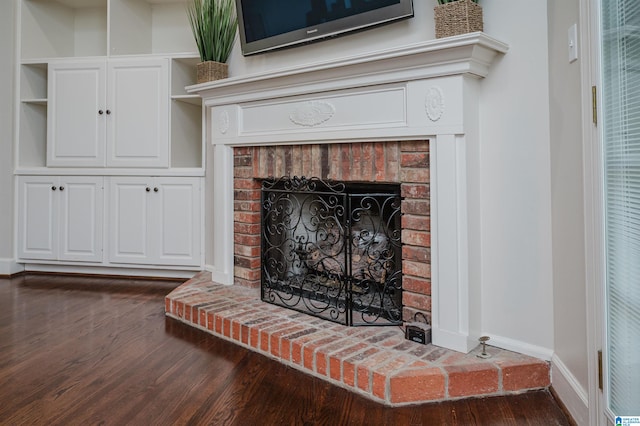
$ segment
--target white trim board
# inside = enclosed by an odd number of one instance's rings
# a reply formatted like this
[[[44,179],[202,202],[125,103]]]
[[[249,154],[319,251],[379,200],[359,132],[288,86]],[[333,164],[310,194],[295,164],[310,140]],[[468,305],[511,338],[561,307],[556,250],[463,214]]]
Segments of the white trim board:
[[[568,411],[575,423],[579,425],[584,425],[589,424],[589,397],[587,392],[579,383],[559,357],[554,353],[551,360],[551,368],[552,386],[557,396]]]
[[[548,361],[552,360],[553,353],[552,349],[543,347],[504,337],[495,335],[489,332],[485,332],[481,334],[491,337],[487,343],[488,345],[519,353]]]
[[[23,265],[17,263],[14,259],[4,258],[0,258],[0,276],[7,276],[16,274],[23,271],[24,269]]]

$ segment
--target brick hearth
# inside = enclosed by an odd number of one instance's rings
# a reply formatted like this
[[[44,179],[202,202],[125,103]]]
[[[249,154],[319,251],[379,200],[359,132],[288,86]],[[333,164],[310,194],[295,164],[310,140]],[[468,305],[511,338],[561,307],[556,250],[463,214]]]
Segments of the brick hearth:
[[[176,289],[167,296],[165,309],[168,316],[281,362],[287,365],[387,405],[395,406],[471,397],[502,395],[549,387],[550,383],[549,366],[547,362],[523,355],[488,346],[486,351],[492,356],[487,359],[477,358],[480,348],[465,354],[430,345],[422,345],[405,339],[402,327],[347,327],[261,302],[259,296],[259,290],[242,286],[225,286],[212,282],[209,274],[203,272]]]

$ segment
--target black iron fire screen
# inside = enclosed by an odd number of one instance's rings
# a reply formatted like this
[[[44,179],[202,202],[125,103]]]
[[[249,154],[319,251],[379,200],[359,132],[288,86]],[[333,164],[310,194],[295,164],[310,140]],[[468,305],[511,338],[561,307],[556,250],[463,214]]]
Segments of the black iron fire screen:
[[[264,180],[262,187],[262,263],[261,294],[262,300],[347,325],[397,325],[402,323],[401,220],[399,185],[379,184],[358,184],[329,182],[314,178],[287,178]]]

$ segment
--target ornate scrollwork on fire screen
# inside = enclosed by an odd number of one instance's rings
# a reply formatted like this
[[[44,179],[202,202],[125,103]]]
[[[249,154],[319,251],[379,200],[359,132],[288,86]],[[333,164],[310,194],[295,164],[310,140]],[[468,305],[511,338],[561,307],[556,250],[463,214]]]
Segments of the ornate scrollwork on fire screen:
[[[288,178],[264,180],[262,189],[262,297],[265,301],[305,312],[337,322],[353,325],[373,324],[378,325],[401,323],[401,269],[400,198],[397,192],[360,193],[341,182],[329,182],[316,178]]]

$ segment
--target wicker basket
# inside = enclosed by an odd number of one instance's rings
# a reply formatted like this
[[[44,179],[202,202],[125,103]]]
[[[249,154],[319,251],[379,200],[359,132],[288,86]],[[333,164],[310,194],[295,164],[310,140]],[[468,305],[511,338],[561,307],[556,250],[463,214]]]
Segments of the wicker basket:
[[[479,31],[483,31],[483,20],[482,7],[471,0],[459,0],[439,5],[434,8],[435,16],[436,38],[440,38]]]
[[[228,66],[226,63],[222,63],[213,61],[205,61],[197,64],[197,84],[226,78],[228,77]]]

